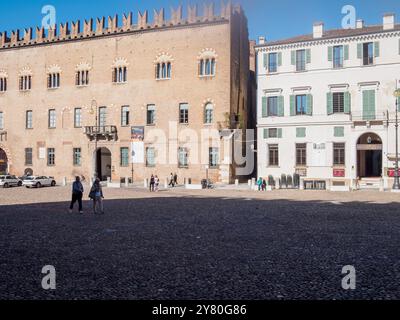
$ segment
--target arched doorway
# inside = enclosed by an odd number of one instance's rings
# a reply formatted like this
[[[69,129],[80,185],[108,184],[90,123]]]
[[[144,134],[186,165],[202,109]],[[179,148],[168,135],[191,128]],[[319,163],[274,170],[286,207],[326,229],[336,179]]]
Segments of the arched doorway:
[[[360,137],[357,143],[357,159],[358,177],[363,178],[382,177],[382,155],[383,147],[381,138],[377,134],[371,133],[366,133]]]
[[[112,155],[109,149],[102,147],[104,148],[99,148],[96,152],[96,160],[97,174],[101,181],[107,181],[108,178],[111,178],[112,166]]]
[[[0,174],[8,174],[8,160],[6,152],[2,149],[0,147]]]

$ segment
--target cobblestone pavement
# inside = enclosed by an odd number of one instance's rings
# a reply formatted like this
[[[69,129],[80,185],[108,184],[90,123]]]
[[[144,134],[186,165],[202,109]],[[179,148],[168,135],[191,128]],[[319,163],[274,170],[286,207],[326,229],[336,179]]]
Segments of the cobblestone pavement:
[[[85,202],[85,215],[68,214],[69,188],[57,187],[30,191],[24,188],[0,189],[0,298],[5,299],[275,299],[400,299],[400,194],[369,192],[341,193],[293,191],[277,191],[270,193],[224,190],[202,191],[189,191],[178,189],[151,194],[144,190],[124,189],[105,189],[106,216],[97,216],[90,214],[89,202]],[[57,289],[52,292],[41,290],[42,268],[45,264],[55,266],[57,273]],[[357,271],[357,288],[353,292],[341,289],[341,270],[344,265],[353,265]]]

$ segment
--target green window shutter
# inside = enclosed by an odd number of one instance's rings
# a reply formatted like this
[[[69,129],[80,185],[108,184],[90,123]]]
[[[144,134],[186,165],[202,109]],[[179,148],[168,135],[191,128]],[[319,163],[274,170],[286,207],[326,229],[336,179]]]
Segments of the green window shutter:
[[[366,90],[364,91],[363,92],[363,119],[366,120],[374,120],[375,118],[375,90]]]
[[[344,95],[344,113],[346,114],[350,114],[351,110],[351,96],[350,92],[345,92]]]
[[[333,61],[333,48],[334,47],[330,46],[328,48],[328,61],[331,62]]]
[[[269,137],[269,129],[264,129],[264,139],[268,139]]]
[[[308,94],[307,97],[307,115],[312,115],[313,113],[313,96],[310,94]]]
[[[266,117],[268,116],[267,109],[267,97],[262,97],[262,117]]]
[[[349,45],[344,45],[344,60],[349,60]]]
[[[279,52],[278,55],[278,66],[282,66],[282,52]]]
[[[291,65],[296,65],[296,51],[291,51]]]
[[[263,56],[264,68],[267,69],[268,69],[268,55],[266,52]]]
[[[362,43],[358,43],[357,46],[357,57],[358,59],[362,59],[363,53],[363,45]]]
[[[278,115],[279,117],[283,117],[284,115],[284,98],[283,96],[279,96],[278,99]]]
[[[306,128],[296,128],[296,137],[299,138],[305,138],[306,136]]]
[[[282,138],[282,128],[278,128],[277,132],[278,134],[278,138]]]
[[[306,62],[307,64],[311,63],[311,49],[307,49],[306,52]]]
[[[329,115],[333,114],[333,94],[330,92],[328,92],[327,95],[327,114]]]
[[[379,42],[375,42],[374,45],[374,57],[379,57],[380,55],[380,44]]]
[[[344,137],[344,127],[334,127],[334,137]]]
[[[296,105],[295,101],[296,97],[295,95],[291,95],[290,98],[290,116],[295,116],[296,114]]]

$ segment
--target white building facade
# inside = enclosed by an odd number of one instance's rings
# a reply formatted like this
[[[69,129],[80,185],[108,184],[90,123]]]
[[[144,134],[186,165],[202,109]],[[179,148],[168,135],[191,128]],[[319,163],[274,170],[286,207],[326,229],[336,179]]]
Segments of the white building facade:
[[[356,29],[338,30],[325,30],[322,23],[316,23],[312,34],[274,42],[266,42],[262,37],[256,48],[258,65],[257,70],[258,94],[257,104],[258,150],[258,176],[266,179],[271,176],[276,180],[283,175],[293,176],[298,174],[301,178],[300,188],[314,189],[312,188],[347,190],[358,187],[376,187],[390,189],[393,183],[395,160],[395,102],[394,91],[400,87],[400,25],[395,23],[395,15],[386,14],[381,26],[364,26],[363,21],[358,20]]]

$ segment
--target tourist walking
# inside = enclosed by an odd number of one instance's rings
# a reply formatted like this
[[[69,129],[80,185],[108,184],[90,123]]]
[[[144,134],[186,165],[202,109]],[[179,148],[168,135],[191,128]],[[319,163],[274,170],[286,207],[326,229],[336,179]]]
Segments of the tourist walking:
[[[159,187],[160,181],[157,175],[155,177],[155,191],[158,192],[159,191]]]
[[[84,189],[79,176],[77,176],[74,183],[73,182],[72,191],[72,200],[70,206],[70,213],[72,213],[75,204],[78,200],[79,209],[79,213],[82,214],[83,214],[83,206],[82,201]]]
[[[174,176],[172,172],[170,176],[170,181],[169,186],[175,187],[173,186],[175,186],[174,180]]]
[[[174,186],[177,186],[178,184],[178,176],[176,172],[174,175]]]
[[[150,192],[154,192],[155,190],[155,179],[154,175],[151,175],[150,182]]]
[[[262,191],[266,191],[267,187],[267,183],[265,179],[263,181],[262,187]]]
[[[263,190],[262,189],[263,181],[264,180],[260,177],[257,182],[258,190],[259,191]]]
[[[97,178],[94,183],[91,189],[89,196],[93,201],[93,206],[94,214],[97,214],[99,210],[100,212],[98,213],[104,214],[104,210],[103,201],[104,197],[102,189],[100,182],[101,181]]]

